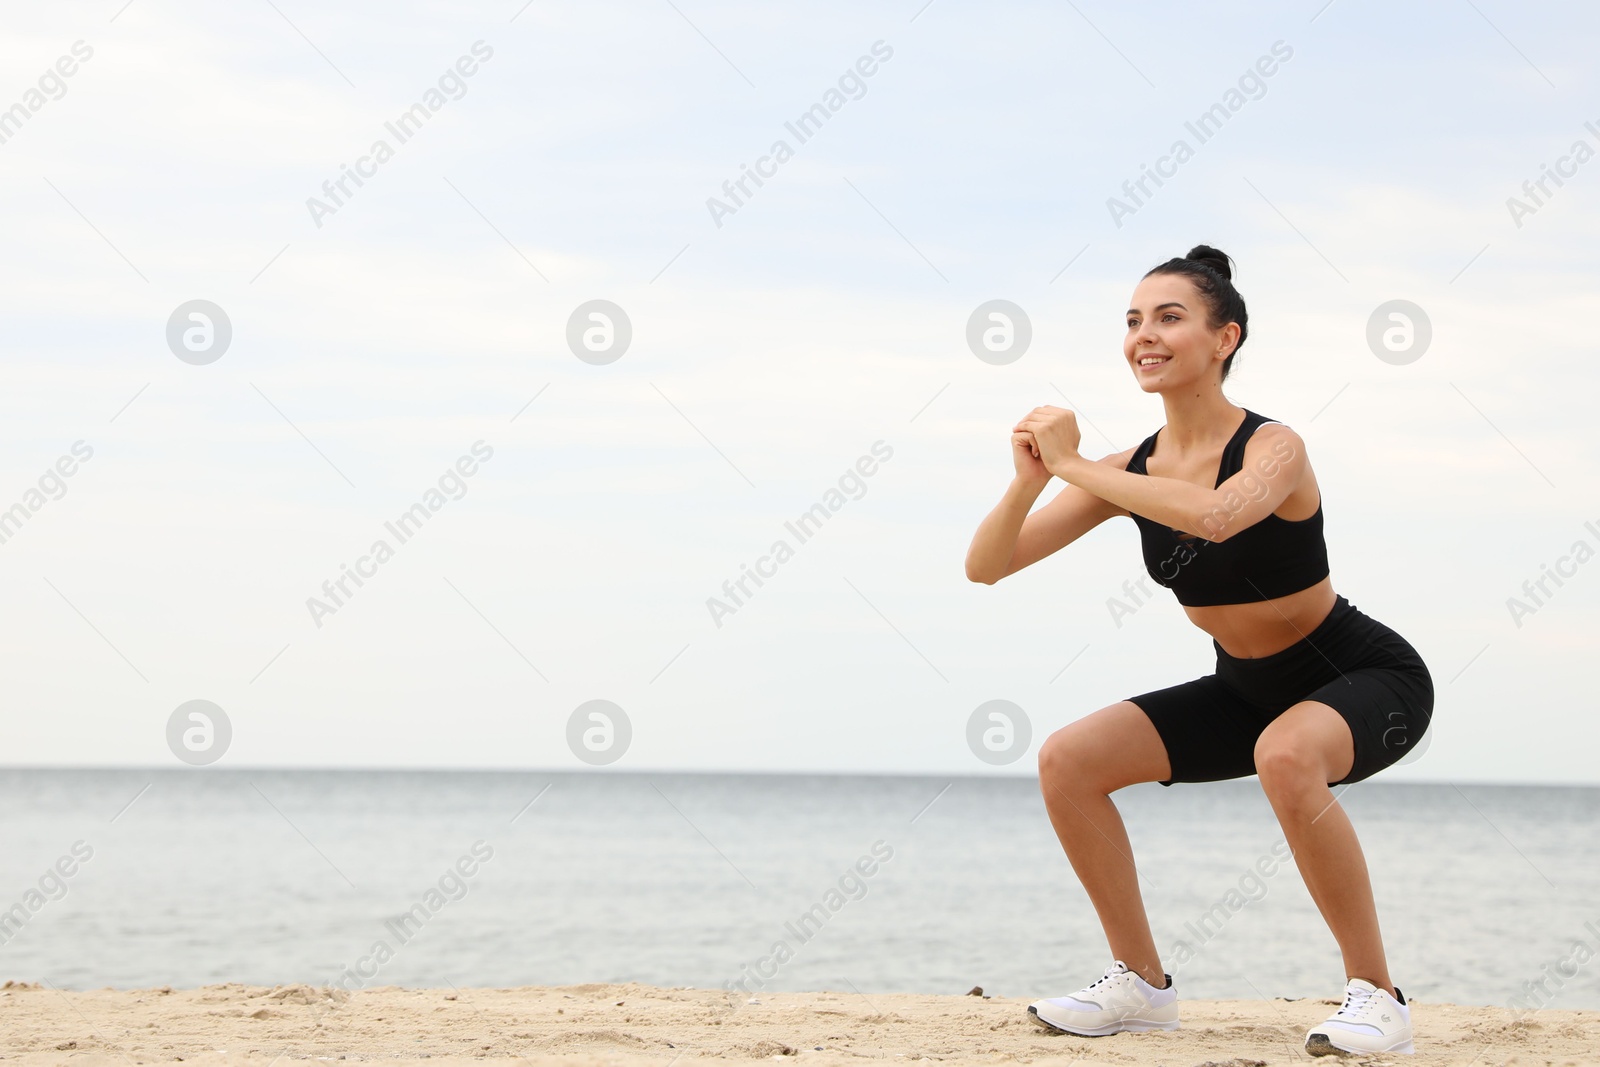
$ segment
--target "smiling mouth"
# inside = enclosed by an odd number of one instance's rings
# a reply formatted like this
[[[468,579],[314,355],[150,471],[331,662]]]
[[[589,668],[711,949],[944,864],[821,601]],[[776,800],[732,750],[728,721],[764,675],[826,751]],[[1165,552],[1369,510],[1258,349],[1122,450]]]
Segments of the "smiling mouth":
[[[1173,358],[1169,356],[1161,357],[1144,356],[1140,358],[1138,365],[1141,369],[1147,366],[1157,366],[1163,364]]]

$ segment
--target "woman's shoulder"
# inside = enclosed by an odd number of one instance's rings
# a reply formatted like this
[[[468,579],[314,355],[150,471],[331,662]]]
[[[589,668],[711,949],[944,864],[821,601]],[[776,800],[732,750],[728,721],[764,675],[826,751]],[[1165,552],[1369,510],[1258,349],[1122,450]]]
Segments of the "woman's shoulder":
[[[1299,434],[1286,423],[1246,409],[1246,417],[1240,428],[1238,437],[1247,441],[1257,437],[1271,437],[1276,434],[1299,440]]]
[[[1107,454],[1101,458],[1100,462],[1107,464],[1121,470],[1130,470],[1130,462],[1138,450],[1138,445],[1115,453]]]

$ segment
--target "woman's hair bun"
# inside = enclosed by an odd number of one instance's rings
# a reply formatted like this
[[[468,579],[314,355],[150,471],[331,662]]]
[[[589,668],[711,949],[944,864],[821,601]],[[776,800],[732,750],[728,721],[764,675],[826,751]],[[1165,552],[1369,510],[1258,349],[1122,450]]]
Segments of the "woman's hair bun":
[[[1183,258],[1204,264],[1231,281],[1232,275],[1231,261],[1227,255],[1218,249],[1202,244],[1193,247]]]

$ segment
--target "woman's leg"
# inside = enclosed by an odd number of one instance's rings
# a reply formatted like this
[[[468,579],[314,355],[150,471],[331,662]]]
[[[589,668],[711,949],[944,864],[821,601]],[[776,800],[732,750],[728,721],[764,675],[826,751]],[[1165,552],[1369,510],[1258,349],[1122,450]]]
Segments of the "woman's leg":
[[[1109,793],[1133,783],[1167,780],[1171,773],[1165,746],[1147,715],[1134,703],[1122,700],[1050,734],[1039,752],[1040,785],[1049,817],[1074,869],[1093,903],[1115,958],[1159,989],[1167,983],[1144,908],[1128,835]]]
[[[1290,707],[1263,731],[1254,749],[1258,777],[1285,833],[1306,887],[1339,945],[1347,978],[1362,978],[1393,994],[1368,872],[1355,830],[1328,786],[1349,774],[1354,762],[1354,746],[1349,726],[1336,710],[1323,702],[1303,701]]]

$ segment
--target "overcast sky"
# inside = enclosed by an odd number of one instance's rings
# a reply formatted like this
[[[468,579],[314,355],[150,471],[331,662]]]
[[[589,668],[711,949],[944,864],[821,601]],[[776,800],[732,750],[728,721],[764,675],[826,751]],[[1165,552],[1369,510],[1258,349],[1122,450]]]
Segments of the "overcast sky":
[[[964,579],[966,546],[1010,479],[1009,427],[1039,403],[1080,411],[1094,456],[1135,445],[1165,420],[1122,363],[1123,309],[1144,270],[1203,241],[1231,253],[1252,320],[1226,394],[1303,435],[1322,488],[1334,588],[1418,647],[1438,688],[1430,747],[1387,780],[1600,782],[1594,664],[1600,537],[1594,398],[1600,126],[1595,11],[1504,3],[1079,4],[742,4],[687,0],[341,5],[111,1],[9,8],[0,48],[3,360],[0,577],[9,763],[179,765],[167,739],[175,708],[197,699],[220,706],[232,730],[219,765],[582,768],[568,723],[592,699],[620,706],[630,734],[610,768],[1031,774],[1047,733],[1118,699],[1211,672],[1214,651],[1166,590],[1118,620],[1107,603],[1143,574],[1135,525],[1124,518],[992,588]],[[968,747],[968,719],[991,699],[1023,708],[1032,738],[1011,763],[987,764]],[[969,347],[968,318],[991,299],[1021,307],[1032,341],[1007,363]],[[632,339],[599,354],[568,344],[573,312],[597,299],[624,310]],[[1421,308],[1432,340],[1397,353],[1368,344],[1369,320],[1396,299]],[[727,615],[707,606],[782,539],[794,550]],[[819,502],[831,517],[804,543],[786,526]],[[1569,574],[1534,601],[1522,589],[1559,564]],[[403,540],[386,526],[420,503],[419,518]]]

